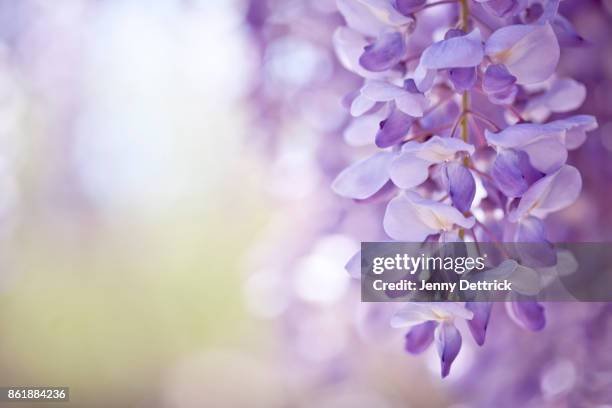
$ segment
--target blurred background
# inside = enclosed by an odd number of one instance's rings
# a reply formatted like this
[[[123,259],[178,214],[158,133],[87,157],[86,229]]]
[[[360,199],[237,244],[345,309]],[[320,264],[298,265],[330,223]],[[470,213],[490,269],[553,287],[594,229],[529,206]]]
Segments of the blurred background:
[[[120,407],[321,406],[325,407],[466,406],[455,403],[454,379],[438,380],[435,350],[418,358],[403,355],[400,335],[381,330],[381,338],[368,338],[353,321],[381,319],[359,309],[358,292],[342,267],[357,248],[360,241],[332,232],[340,216],[331,209],[337,201],[328,190],[330,179],[349,159],[328,156],[326,145],[343,144],[342,137],[331,137],[346,123],[340,97],[355,86],[357,78],[341,73],[331,49],[331,33],[340,20],[332,0],[293,1],[131,0],[1,0],[0,11],[0,386],[70,386],[71,402],[65,406]],[[601,166],[587,169],[582,211],[583,239],[610,239],[612,220],[603,203],[608,202],[612,144],[612,54],[609,43],[612,2],[564,2],[581,34],[595,44],[588,50],[564,55],[563,71],[586,83],[592,91],[582,111],[598,115],[601,129],[572,160],[579,165],[596,157]],[[475,351],[466,345],[454,369],[458,379],[468,367]]]

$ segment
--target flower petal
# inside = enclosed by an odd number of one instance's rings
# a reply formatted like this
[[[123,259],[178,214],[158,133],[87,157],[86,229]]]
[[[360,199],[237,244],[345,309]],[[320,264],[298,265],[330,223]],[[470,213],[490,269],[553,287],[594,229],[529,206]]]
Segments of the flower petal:
[[[359,59],[365,46],[367,46],[367,41],[359,32],[347,27],[344,26],[337,28],[333,35],[333,43],[335,52],[342,66],[348,70],[364,77],[369,76],[368,71],[363,68],[359,63]]]
[[[437,327],[435,335],[436,344],[441,363],[441,374],[442,378],[446,377],[450,372],[451,366],[459,352],[462,344],[462,339],[460,333],[453,323],[449,322],[443,322]]]
[[[568,150],[574,150],[583,144],[586,139],[586,132],[597,129],[598,125],[596,118],[590,115],[577,115],[551,122],[547,125],[553,128],[557,128],[565,131],[565,145]]]
[[[390,201],[386,210],[383,222],[384,230],[390,237],[399,241],[412,242],[423,242],[428,235],[451,230],[457,225],[466,228],[471,228],[475,221],[473,217],[467,218],[455,208],[446,204],[423,198],[416,193],[407,190]]]
[[[463,36],[450,38],[434,43],[423,51],[419,65],[427,69],[439,69],[469,67],[476,67],[482,60],[484,56],[480,30],[477,28],[468,34]]]
[[[414,120],[411,116],[407,115],[395,107],[384,121],[380,122],[380,128],[376,135],[375,140],[376,145],[381,148],[385,148],[397,144],[405,138]]]
[[[496,185],[502,193],[508,197],[519,197],[527,190],[529,185],[524,174],[521,170],[521,154],[526,157],[526,153],[509,149],[504,149],[498,153],[491,169],[490,173]]]
[[[486,70],[483,79],[483,90],[487,93],[494,93],[506,90],[515,85],[516,81],[516,77],[511,74],[503,64],[490,64]]]
[[[400,188],[409,189],[417,186],[424,182],[429,177],[429,168],[432,164],[432,162],[418,158],[415,154],[411,152],[401,153],[391,162],[389,169],[389,175],[394,184]]]
[[[393,182],[400,188],[409,189],[415,187],[425,181],[428,176],[428,170],[431,165],[453,159],[458,152],[462,151],[473,153],[474,147],[458,139],[452,138],[442,138],[438,136],[434,136],[425,143],[409,142],[403,145],[401,153],[392,162],[390,168],[390,176]]]
[[[539,180],[530,187],[521,199],[516,209],[510,212],[509,217],[509,221],[514,222],[529,215],[543,219],[549,214],[560,210],[572,204],[579,196],[582,186],[582,180],[580,174],[577,169],[571,166],[565,165],[556,172],[545,177]]]
[[[422,117],[424,112],[429,106],[429,101],[424,94],[420,93],[416,88],[413,81],[410,80],[406,82],[411,85],[411,91],[401,87],[397,86],[385,81],[375,80],[367,81],[367,82],[361,90],[361,93],[366,97],[372,100],[385,102],[395,100],[397,108],[408,115],[415,117]]]
[[[394,154],[390,152],[381,152],[357,162],[342,171],[336,178],[332,184],[332,189],[340,196],[357,199],[364,199],[370,197],[383,187],[389,179],[388,172],[388,166]]]
[[[417,11],[420,7],[426,3],[426,0],[396,0],[396,7],[398,11],[404,15],[409,15]]]
[[[546,173],[557,170],[560,166],[564,164],[567,158],[567,151],[563,142],[564,136],[564,131],[562,128],[545,125],[526,123],[522,123],[516,125],[510,126],[495,134],[485,129],[485,137],[490,144],[505,148],[513,148],[519,150],[525,151],[529,157],[531,165],[537,170]]]
[[[558,79],[554,81],[549,89],[543,94],[531,98],[525,108],[525,116],[536,121],[543,121],[547,119],[551,113],[562,113],[571,111],[581,106],[586,97],[586,87],[582,84],[570,78]]]
[[[471,67],[469,68],[454,68],[450,69],[449,73],[449,77],[454,87],[457,92],[463,92],[471,89],[475,85],[477,77],[477,72],[475,67]]]
[[[521,300],[513,302],[507,302],[506,307],[508,314],[519,326],[532,331],[538,331],[543,329],[546,324],[546,320],[543,306],[538,303],[538,302],[530,300]]]
[[[444,161],[452,160],[458,152],[465,152],[471,155],[474,153],[475,149],[473,145],[466,143],[457,138],[434,136],[426,142],[421,144],[418,150],[418,157],[436,163],[440,163]]]
[[[358,117],[366,113],[372,109],[376,105],[376,101],[369,98],[362,94],[359,94],[351,103],[350,110],[350,114],[354,117]]]
[[[368,80],[361,89],[361,93],[369,99],[376,101],[381,101],[385,102],[395,100],[393,99],[403,96],[407,92],[403,88],[385,81],[381,80]]]
[[[395,66],[406,55],[406,44],[402,33],[398,32],[388,32],[383,34],[372,44],[366,46],[363,53],[359,59],[359,62],[362,67],[370,71],[377,72],[385,71]]]
[[[415,19],[401,14],[395,6],[395,0],[358,0],[357,2],[364,4],[370,11],[370,12],[386,25],[398,27],[404,25],[412,23]]]
[[[356,146],[360,146],[369,145],[374,143],[375,136],[380,127],[380,123],[388,116],[389,110],[386,106],[373,113],[354,118],[344,131],[344,139],[349,145]]]
[[[504,18],[509,16],[513,16],[519,14],[525,7],[528,1],[524,0],[475,0],[482,4],[485,10],[497,17]]]
[[[427,303],[408,303],[401,309],[396,312],[391,318],[390,325],[395,328],[399,328],[412,327],[428,321],[433,321],[436,319],[436,315],[428,305]]]
[[[371,9],[360,1],[348,0],[336,0],[337,6],[338,9],[346,21],[348,26],[362,34],[373,37],[377,37],[387,26],[378,18],[372,13]]]
[[[467,321],[468,326],[473,337],[477,344],[481,346],[484,344],[492,306],[492,302],[467,302],[465,307],[473,313],[473,318]]]
[[[437,323],[433,321],[428,321],[412,327],[405,336],[405,350],[412,354],[418,354],[426,350],[433,341],[434,339],[434,331],[437,325]]]
[[[476,191],[476,184],[472,173],[462,164],[455,162],[451,162],[446,167],[446,175],[448,179],[449,193],[453,206],[463,213],[464,213],[470,210]]]
[[[485,51],[494,63],[506,65],[510,73],[517,77],[517,84],[529,84],[543,81],[552,75],[556,68],[560,57],[560,50],[558,42],[550,23],[546,23],[542,25],[515,25],[503,27],[495,31],[486,42]]]

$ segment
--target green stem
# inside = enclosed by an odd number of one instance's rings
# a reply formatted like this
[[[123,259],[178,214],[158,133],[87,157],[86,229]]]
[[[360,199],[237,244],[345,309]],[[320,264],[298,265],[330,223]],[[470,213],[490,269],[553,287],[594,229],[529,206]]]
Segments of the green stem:
[[[469,14],[470,16],[468,0],[460,0],[460,28],[465,31],[467,32],[469,23]]]
[[[469,111],[470,105],[470,97],[467,91],[462,94],[462,102],[461,106],[463,115],[461,121],[461,137],[464,142],[468,143],[469,129],[469,125],[468,118],[466,113]],[[469,14],[470,16],[468,0],[460,0],[460,26],[463,31],[467,32],[469,24]],[[465,161],[467,165],[467,158]]]

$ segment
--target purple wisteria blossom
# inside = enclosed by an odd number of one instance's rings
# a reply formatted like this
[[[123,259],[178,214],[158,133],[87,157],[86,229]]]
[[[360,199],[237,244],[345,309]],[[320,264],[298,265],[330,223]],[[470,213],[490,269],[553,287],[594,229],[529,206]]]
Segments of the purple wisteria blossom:
[[[337,6],[346,24],[338,27],[334,35],[335,52],[343,67],[362,79],[362,85],[347,97],[351,119],[344,133],[346,143],[359,147],[363,155],[338,174],[331,187],[337,194],[373,208],[388,239],[409,242],[470,240],[504,242],[548,242],[546,217],[572,205],[580,195],[583,180],[578,169],[567,163],[568,151],[579,148],[598,125],[594,117],[586,115],[566,116],[584,102],[587,88],[579,82],[556,74],[562,48],[580,46],[586,43],[567,20],[558,13],[559,0],[463,0],[455,1],[337,0]],[[435,342],[441,362],[441,375],[447,376],[462,345],[462,336],[455,322],[464,320],[477,345],[484,345],[493,305],[489,303],[459,304],[408,304],[391,318],[391,326],[406,329],[406,351],[418,354]],[[543,284],[545,268],[565,260],[545,248],[542,254],[520,254],[520,259],[535,259],[541,264],[536,266],[515,262],[506,264],[491,273],[514,277],[521,289]],[[541,331],[547,323],[545,307],[524,294],[517,294],[506,304],[507,314],[522,330]],[[381,201],[386,205],[383,215],[378,215]]]

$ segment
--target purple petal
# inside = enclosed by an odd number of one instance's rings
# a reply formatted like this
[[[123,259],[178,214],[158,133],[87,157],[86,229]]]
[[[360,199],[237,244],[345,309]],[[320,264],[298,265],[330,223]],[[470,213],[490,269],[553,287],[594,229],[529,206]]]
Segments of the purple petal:
[[[396,9],[402,14],[406,16],[410,15],[415,11],[419,9],[420,7],[426,3],[426,0],[396,0]]]
[[[454,28],[453,29],[449,29],[445,34],[445,35],[444,39],[447,40],[453,38],[461,37],[467,34],[466,33],[466,32],[460,29]]]
[[[516,85],[516,77],[510,74],[504,65],[498,64],[490,64],[487,68],[483,77],[482,87],[489,99],[493,104],[504,105],[513,103],[517,93],[518,89]]]
[[[457,92],[463,92],[471,89],[476,83],[477,75],[476,67],[471,68],[454,68],[450,69],[449,74],[450,79],[454,87]]]
[[[333,41],[334,49],[339,61],[347,70],[366,78],[380,76],[382,74],[369,71],[363,68],[359,63],[359,59],[363,53],[364,48],[368,43],[364,36],[356,31],[346,26],[338,27],[333,35]]]
[[[523,10],[526,4],[526,0],[475,0],[483,4],[483,6],[487,11],[496,16],[503,18],[516,15]]]
[[[380,123],[380,129],[376,135],[375,142],[378,147],[383,148],[389,147],[397,144],[404,139],[410,129],[414,120],[414,118],[404,113],[395,107],[388,118],[381,122]]]
[[[437,108],[430,112],[420,119],[420,123],[421,127],[425,130],[429,130],[436,129],[443,126],[447,125],[452,124],[454,120],[459,113],[460,109],[457,103],[451,101]]]
[[[490,173],[500,191],[508,197],[520,197],[528,189],[529,185],[542,177],[542,174],[533,168],[529,162],[529,159],[526,153],[519,151],[502,149],[498,154],[493,165]]]
[[[390,162],[394,155],[390,152],[380,152],[376,154],[353,164],[341,172],[336,178],[332,184],[332,189],[341,196],[349,198],[364,199],[373,195],[385,185],[389,179],[388,172],[388,167]]]
[[[403,87],[405,90],[411,93],[415,94],[419,94],[421,93],[415,83],[414,79],[406,79],[404,82]]]
[[[520,243],[517,246],[521,264],[532,267],[539,267],[554,266],[557,261],[556,252],[552,244],[547,241],[546,234],[543,222],[539,219],[534,217],[527,217],[519,222],[517,226],[514,238],[515,242]],[[523,243],[529,243],[524,246]]]
[[[538,303],[539,302],[528,300],[518,300],[518,301],[506,303],[507,312],[514,322],[524,328],[533,331],[538,331],[543,329],[546,324],[546,320],[543,306]]]
[[[429,69],[440,69],[470,67],[475,67],[483,60],[483,46],[479,29],[475,29],[467,35],[459,37],[455,37],[437,42],[428,47],[422,54],[419,66]]]
[[[557,170],[564,164],[567,158],[567,150],[563,142],[565,131],[561,127],[528,123],[522,123],[506,127],[502,132],[495,133],[485,130],[485,137],[490,144],[504,148],[522,150],[528,154],[531,165],[536,169],[545,173],[549,173]]]
[[[461,335],[453,323],[445,321],[446,322],[441,323],[436,330],[436,344],[441,363],[441,375],[444,379],[450,372],[451,366],[458,354],[460,350],[462,343]]]
[[[433,321],[428,321],[412,327],[405,336],[405,350],[412,354],[418,354],[426,350],[433,341],[435,328],[437,327],[437,323]]]
[[[462,164],[453,161],[446,166],[446,174],[448,178],[449,188],[449,194],[455,208],[464,213],[470,210],[476,191],[476,186],[474,178],[471,172]]]
[[[484,344],[492,306],[492,302],[466,302],[466,308],[471,311],[472,311],[474,316],[471,320],[467,320],[468,326],[473,337],[477,344],[481,346]]]
[[[539,180],[530,187],[521,199],[516,209],[512,210],[509,215],[509,221],[514,222],[529,215],[541,218],[545,218],[549,214],[565,208],[572,204],[579,196],[582,186],[582,180],[579,172],[576,168],[566,165],[554,173]]]
[[[495,31],[486,42],[485,52],[495,64],[504,64],[512,75],[517,76],[517,84],[528,84],[540,82],[549,78],[556,69],[560,56],[560,48],[556,37],[550,23],[542,25],[515,25],[503,27]]]
[[[484,75],[482,84],[484,92],[491,94],[506,92],[514,86],[516,82],[516,77],[511,74],[503,64],[492,64],[487,67]]]
[[[385,71],[396,65],[406,55],[406,46],[403,35],[398,32],[389,32],[382,35],[372,44],[365,47],[362,55],[359,60],[360,65],[369,71],[378,72]]]

